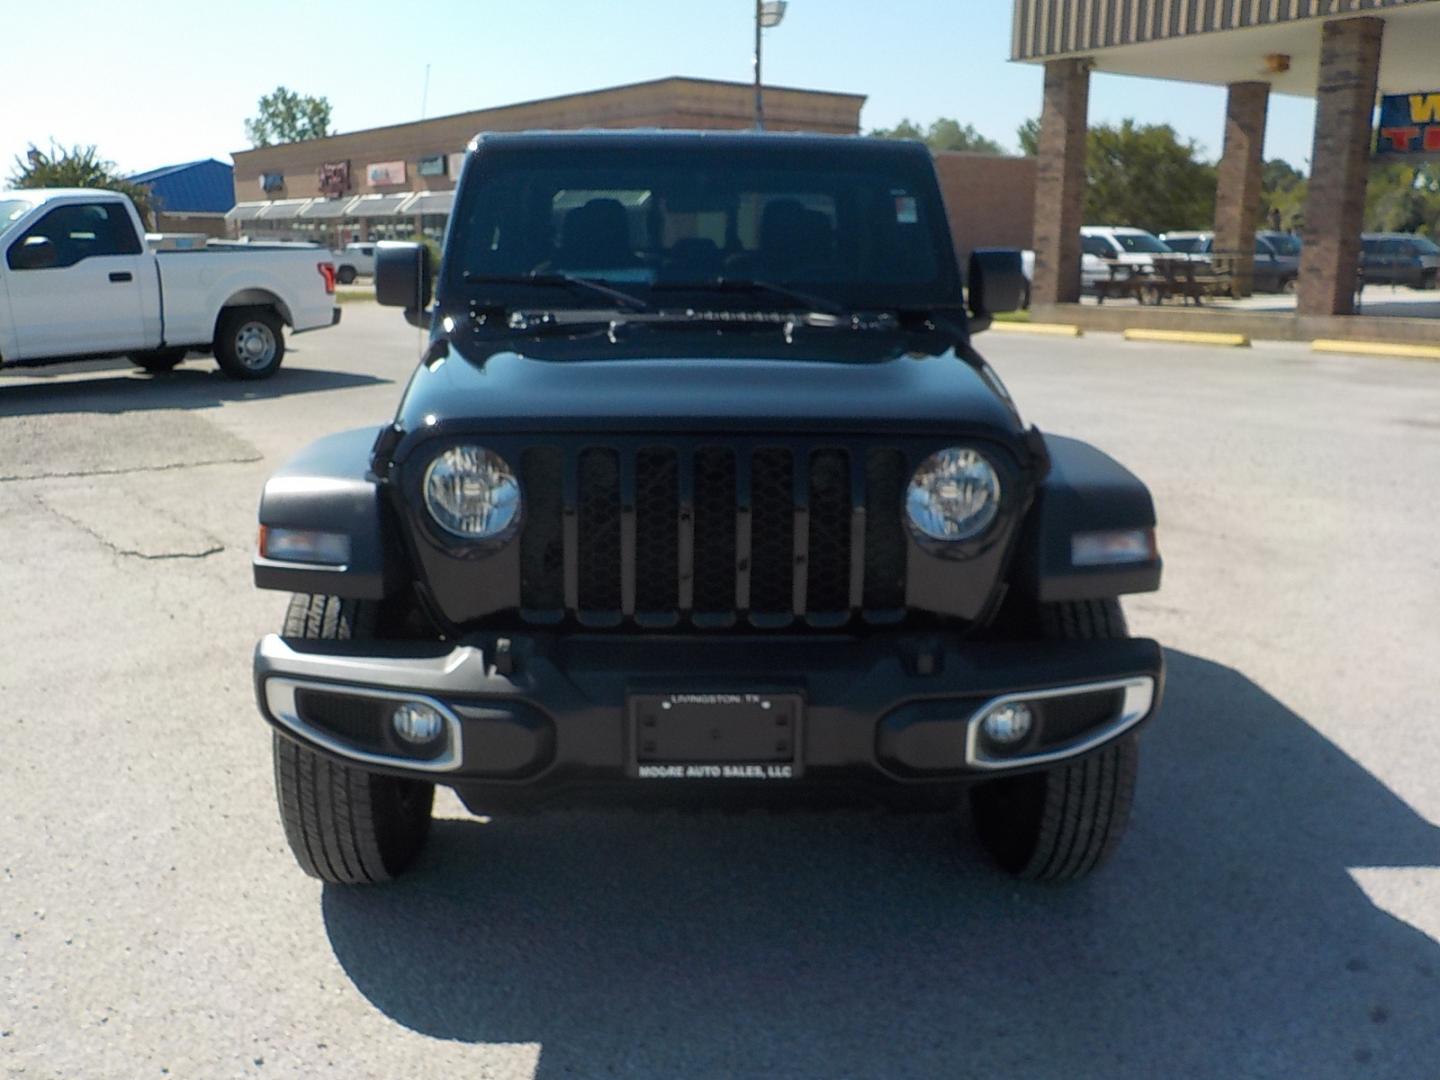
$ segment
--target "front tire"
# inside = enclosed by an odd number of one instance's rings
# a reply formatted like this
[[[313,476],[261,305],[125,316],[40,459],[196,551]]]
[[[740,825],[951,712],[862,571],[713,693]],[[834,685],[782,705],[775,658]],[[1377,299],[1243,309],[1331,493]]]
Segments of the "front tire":
[[[984,782],[971,790],[971,806],[980,840],[1003,869],[1028,880],[1069,881],[1084,877],[1108,860],[1127,827],[1138,768],[1138,748],[1135,736],[1129,733],[1078,760],[1038,772]],[[1118,600],[1042,604],[1038,614],[1041,634],[1048,639],[1122,638],[1129,635]]]
[[[341,284],[348,285],[353,283],[356,279],[357,273],[354,267],[346,265],[338,268],[336,276],[337,281]]]
[[[271,309],[254,307],[224,309],[217,323],[214,345],[215,358],[222,371],[232,378],[243,380],[258,380],[270,377],[279,369],[285,353],[282,319]]]
[[[422,851],[430,829],[434,784],[379,774],[338,762],[276,733],[273,737],[274,770],[278,807],[287,840],[298,864],[308,874],[332,885],[374,884],[390,880],[402,873]],[[289,639],[318,640],[360,639],[374,636],[377,619],[376,605],[331,596],[296,594],[290,602],[283,633]]]

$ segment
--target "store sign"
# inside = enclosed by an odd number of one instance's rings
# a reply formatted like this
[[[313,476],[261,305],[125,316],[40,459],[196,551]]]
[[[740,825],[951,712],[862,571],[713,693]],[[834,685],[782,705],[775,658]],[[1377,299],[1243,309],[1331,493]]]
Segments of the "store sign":
[[[416,170],[420,176],[432,177],[445,176],[447,163],[445,155],[436,155],[420,158]]]
[[[321,165],[319,171],[319,188],[321,193],[330,199],[345,195],[350,189],[350,161],[346,161],[328,162]]]
[[[367,169],[367,180],[369,185],[373,187],[378,186],[402,185],[406,183],[406,163],[402,160],[368,164]]]
[[[285,186],[283,173],[274,172],[272,173],[262,173],[260,177],[261,188],[267,195],[283,191]]]
[[[1415,158],[1424,155],[1440,155],[1440,91],[1387,95],[1382,98],[1379,132],[1375,156],[1394,158]]]

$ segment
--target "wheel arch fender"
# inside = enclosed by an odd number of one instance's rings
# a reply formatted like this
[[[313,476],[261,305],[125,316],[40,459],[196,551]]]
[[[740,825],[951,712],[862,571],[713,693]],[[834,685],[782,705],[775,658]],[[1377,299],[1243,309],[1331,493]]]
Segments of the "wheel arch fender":
[[[341,534],[348,538],[349,558],[343,565],[311,564],[267,558],[258,546],[253,558],[254,583],[258,588],[305,593],[323,593],[350,599],[381,599],[394,593],[402,580],[401,548],[380,478],[370,470],[373,448],[384,428],[366,427],[326,436],[304,447],[268,479],[259,498],[258,519],[262,534],[271,529],[289,529]]]
[[[1157,550],[1144,560],[1083,567],[1074,563],[1073,541],[1076,534],[1128,530],[1155,530],[1156,514],[1153,499],[1145,484],[1117,461],[1095,447],[1080,440],[1046,434],[1042,437],[1050,463],[1030,510],[1012,574],[1011,586],[1040,603],[1110,598],[1129,593],[1158,590],[1163,566]]]
[[[294,327],[294,319],[290,308],[279,295],[264,287],[251,287],[236,291],[223,301],[216,314],[214,330],[218,333],[220,321],[228,310],[244,307],[259,307],[272,309],[278,315],[286,326]]]

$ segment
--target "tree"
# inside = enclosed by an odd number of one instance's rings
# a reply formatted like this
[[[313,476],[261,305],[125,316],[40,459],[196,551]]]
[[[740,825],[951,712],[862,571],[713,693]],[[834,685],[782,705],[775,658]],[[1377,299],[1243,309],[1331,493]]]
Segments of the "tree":
[[[144,221],[151,222],[156,208],[152,194],[148,188],[132,182],[119,174],[114,163],[99,156],[95,145],[78,145],[68,148],[58,145],[52,140],[49,151],[41,151],[32,143],[24,157],[15,157],[10,182],[16,188],[82,187],[118,191],[131,198]]]
[[[1021,124],[1017,130],[1017,138],[1022,154],[1026,156],[1037,156],[1039,151],[1040,118],[1029,118]]]
[[[1375,231],[1422,232],[1433,237],[1440,234],[1440,168],[1432,164],[1378,163],[1370,169],[1366,193],[1365,228]]]
[[[1197,159],[1197,144],[1192,140],[1180,140],[1171,125],[1138,125],[1128,118],[1117,125],[1101,125],[1090,129],[1087,145],[1087,180],[1084,215],[1087,221],[1133,225],[1152,231],[1209,228],[1213,225],[1217,177],[1215,166]]]
[[[1117,125],[1094,125],[1087,130],[1085,220],[1138,226],[1153,232],[1190,228],[1210,228],[1214,220],[1216,167],[1199,159],[1197,142],[1180,139],[1171,125],[1138,125],[1130,118]],[[1039,152],[1040,120],[1031,117],[1017,128],[1017,139],[1023,154],[1034,157]]]
[[[1273,159],[1263,163],[1261,182],[1260,219],[1262,228],[1270,228],[1272,213],[1278,217],[1279,228],[1287,230],[1296,229],[1302,223],[1305,198],[1308,190],[1308,182],[1305,175],[1284,159]]]
[[[327,98],[297,94],[283,86],[277,86],[273,93],[260,97],[258,104],[258,116],[245,121],[246,133],[254,148],[326,137],[332,133],[330,126],[332,108]]]
[[[875,129],[870,132],[871,137],[902,139],[913,139],[925,142],[932,151],[962,151],[998,155],[1004,154],[1005,150],[999,143],[981,134],[970,124],[961,124],[953,118],[943,117],[934,120],[926,130],[904,117],[893,129]]]

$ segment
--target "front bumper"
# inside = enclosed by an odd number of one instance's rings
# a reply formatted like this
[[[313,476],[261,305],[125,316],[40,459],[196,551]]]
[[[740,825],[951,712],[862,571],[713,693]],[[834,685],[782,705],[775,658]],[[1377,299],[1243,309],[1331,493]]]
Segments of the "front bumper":
[[[285,735],[329,755],[382,772],[432,779],[463,789],[548,791],[604,783],[646,787],[680,784],[794,781],[823,786],[854,781],[891,787],[934,785],[1043,767],[1089,753],[1146,720],[1160,701],[1164,659],[1157,643],[1143,639],[978,644],[949,635],[894,633],[854,638],[828,636],[740,637],[566,635],[468,639],[450,648],[395,642],[292,642],[270,634],[259,643],[254,659],[260,711]],[[642,768],[636,733],[636,701],[667,695],[767,694],[799,705],[790,767],[706,769],[686,779],[684,769]],[[444,716],[444,736],[422,754],[403,745],[388,728],[389,711],[402,701],[422,701]],[[1009,697],[1031,704],[1037,720],[1029,737],[1012,747],[996,747],[983,736],[979,721],[988,708]]]

